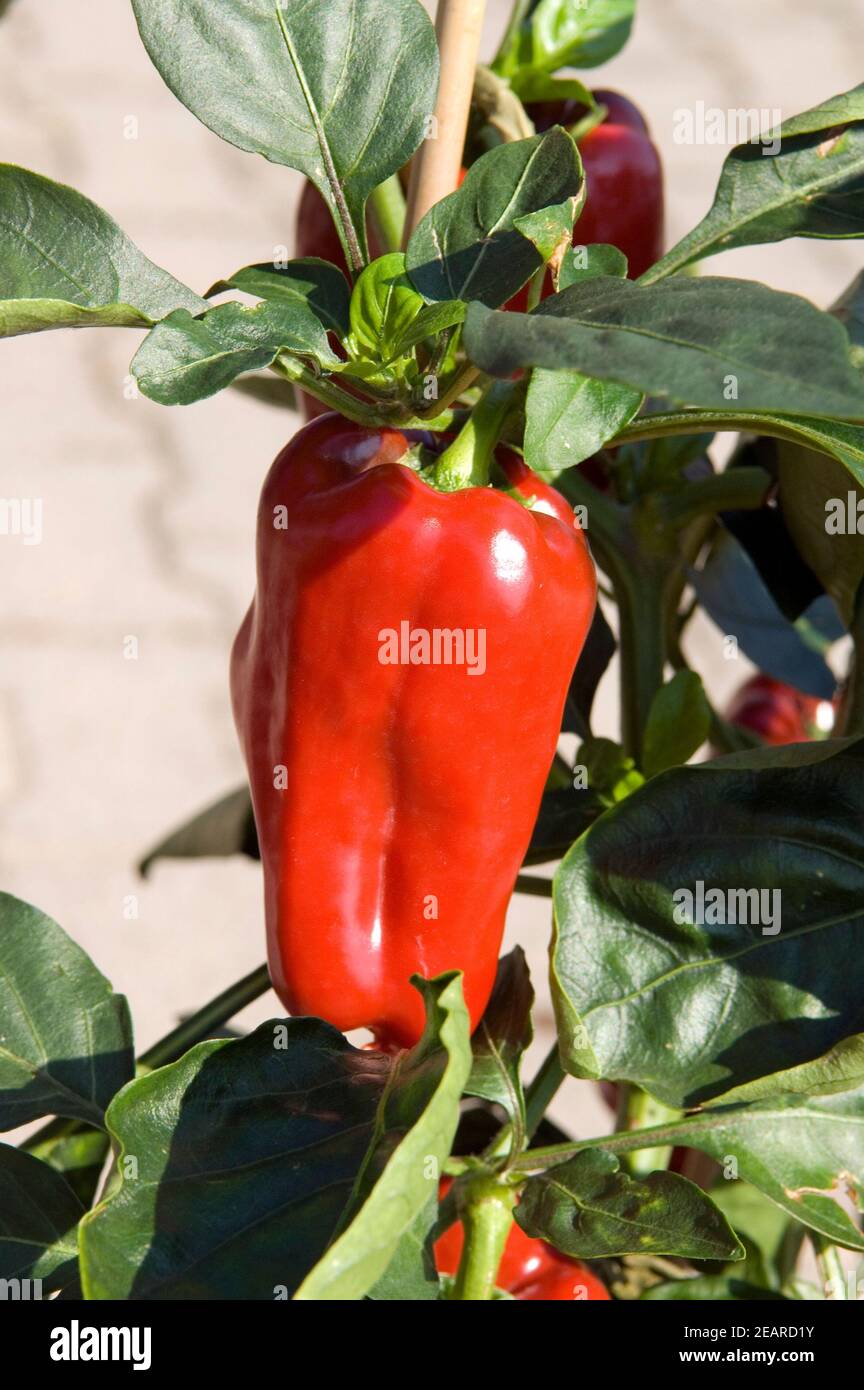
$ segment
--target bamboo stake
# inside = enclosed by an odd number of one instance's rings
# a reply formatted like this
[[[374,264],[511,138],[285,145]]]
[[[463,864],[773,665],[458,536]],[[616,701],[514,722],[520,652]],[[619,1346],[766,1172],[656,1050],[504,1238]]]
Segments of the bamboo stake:
[[[434,204],[454,190],[457,186],[487,0],[439,0],[436,19],[436,28],[441,62],[439,90],[434,114],[437,124],[433,138],[426,138],[412,165],[404,239],[405,244],[416,226]]]

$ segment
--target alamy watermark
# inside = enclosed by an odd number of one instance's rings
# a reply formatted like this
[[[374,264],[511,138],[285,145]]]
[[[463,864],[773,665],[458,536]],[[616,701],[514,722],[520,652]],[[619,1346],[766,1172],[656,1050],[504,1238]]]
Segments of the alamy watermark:
[[[704,145],[735,146],[747,143],[762,146],[762,154],[767,157],[779,154],[781,147],[780,127],[782,120],[781,110],[708,107],[704,101],[699,101],[692,108],[676,108],[673,114],[673,139],[676,144],[694,146]]]
[[[408,620],[403,620],[397,629],[389,627],[378,632],[378,662],[383,665],[443,665],[466,666],[468,676],[484,675],[486,668],[486,630],[482,628],[413,628]]]

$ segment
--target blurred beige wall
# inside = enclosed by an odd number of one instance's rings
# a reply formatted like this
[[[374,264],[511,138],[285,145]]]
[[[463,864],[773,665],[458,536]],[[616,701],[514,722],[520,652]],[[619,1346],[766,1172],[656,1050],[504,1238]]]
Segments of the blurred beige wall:
[[[140,1049],[263,958],[259,869],[241,859],[165,865],[144,885],[133,871],[138,855],[169,829],[241,781],[243,770],[230,717],[226,681],[228,646],[252,593],[254,510],[263,473],[297,421],[230,392],[190,408],[167,410],[128,395],[128,363],[140,336],[128,330],[33,335],[0,345],[2,496],[42,499],[44,541],[27,547],[15,536],[0,539],[3,593],[0,699],[0,886],[54,915],[131,1000]],[[0,157],[74,185],[106,208],[149,256],[198,290],[290,239],[299,177],[221,143],[175,101],[151,66],[138,39],[129,3],[113,0],[12,0],[0,28]],[[862,0],[724,0],[641,0],[635,36],[626,52],[591,76],[596,85],[619,86],[645,108],[667,161],[670,237],[677,238],[708,209],[724,150],[674,144],[675,110],[683,106],[778,108],[786,117],[860,80]],[[730,254],[713,264],[718,273],[758,277],[826,305],[861,266],[857,244],[800,241]],[[549,909],[540,901],[519,899],[513,908],[510,935],[526,944],[539,990],[543,989]],[[729,690],[745,673],[720,659],[718,636],[706,623],[696,631],[695,654],[716,691]],[[603,1119],[589,1089],[573,1084],[559,1105],[583,1126]],[[601,689],[601,725],[614,732],[617,703],[611,676]],[[246,1011],[244,1025],[279,1012],[273,995]],[[504,5],[491,0],[490,30],[503,24]],[[547,1002],[538,1011],[544,1042],[551,1026]],[[123,657],[128,637],[138,639],[138,660]]]

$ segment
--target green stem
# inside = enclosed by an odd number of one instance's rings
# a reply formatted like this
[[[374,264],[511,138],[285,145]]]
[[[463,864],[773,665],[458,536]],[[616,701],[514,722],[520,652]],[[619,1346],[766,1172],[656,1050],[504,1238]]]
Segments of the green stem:
[[[777,417],[757,412],[727,411],[694,409],[683,412],[657,413],[640,417],[617,434],[605,447],[609,449],[660,437],[717,432],[738,432],[749,431],[799,444],[804,443],[814,450],[828,453],[816,439],[791,426],[785,426]]]
[[[547,1054],[537,1072],[526,1089],[525,1095],[526,1107],[526,1129],[528,1138],[532,1137],[544,1116],[549,1105],[565,1079],[566,1074],[561,1064],[557,1041]]]
[[[425,411],[418,411],[420,419],[432,419],[458,400],[461,395],[478,381],[481,377],[480,370],[468,363],[450,383],[442,396],[437,400]],[[490,378],[485,378],[487,383]]]
[[[727,510],[755,509],[763,505],[772,485],[771,475],[760,467],[741,467],[704,479],[691,482],[680,492],[655,494],[651,500],[662,525],[679,528],[688,525],[695,520]]]
[[[295,384],[344,417],[360,424],[375,426],[385,421],[392,412],[382,411],[381,407],[361,401],[327,380],[314,374],[297,359],[282,353],[271,366],[271,370]]]
[[[514,0],[512,11],[504,34],[492,65],[494,71],[496,64],[514,42],[523,23],[528,16],[532,6],[533,0]]]
[[[653,575],[638,574],[622,565],[615,574],[610,574],[619,611],[619,639],[620,693],[622,717],[622,744],[625,752],[641,765],[643,739],[649,713],[655,696],[663,685],[665,658],[665,627],[666,615],[663,586]]]
[[[390,178],[373,190],[368,201],[379,240],[385,252],[396,252],[401,249],[406,211],[406,200],[398,174],[393,174]]]
[[[244,1007],[266,993],[271,985],[266,965],[261,965],[203,1006],[200,1010],[177,1026],[140,1056],[137,1065],[138,1073],[149,1071],[176,1061],[191,1047],[225,1023]],[[47,1142],[76,1133],[89,1127],[83,1121],[58,1117],[30,1136],[21,1146],[28,1151]]]
[[[443,491],[454,491],[469,487],[484,487],[488,485],[494,451],[506,419],[514,405],[516,390],[513,382],[496,382],[489,386],[456,438],[439,457],[434,472],[434,485]]]
[[[818,1267],[822,1278],[826,1299],[834,1301],[846,1301],[849,1297],[847,1275],[838,1248],[820,1233],[811,1230],[808,1234],[815,1253]]]
[[[682,1112],[663,1105],[634,1084],[628,1083],[626,1087],[626,1097],[623,1109],[623,1122],[619,1119],[619,1126],[631,1132],[680,1119]],[[654,1170],[668,1168],[674,1146],[663,1145],[636,1151],[630,1156],[628,1165],[633,1175],[646,1176]]]
[[[624,1154],[646,1149],[680,1145],[693,1147],[694,1130],[708,1130],[728,1124],[728,1111],[715,1115],[702,1115],[639,1130],[627,1131],[549,1146],[530,1149],[513,1159],[509,1166],[511,1173],[543,1171],[565,1161],[585,1149],[606,1148],[616,1153]]]
[[[515,1191],[492,1178],[484,1176],[467,1182],[459,1198],[459,1214],[464,1228],[464,1242],[461,1260],[450,1297],[455,1300],[472,1301],[491,1301],[500,1262],[513,1221],[512,1213],[516,1198]]]

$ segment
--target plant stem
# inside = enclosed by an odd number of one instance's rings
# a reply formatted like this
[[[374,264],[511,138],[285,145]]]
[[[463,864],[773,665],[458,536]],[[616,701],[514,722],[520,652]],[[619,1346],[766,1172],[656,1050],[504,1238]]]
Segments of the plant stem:
[[[471,364],[466,364],[452,380],[441,398],[433,403],[426,411],[418,411],[420,419],[432,419],[446,409],[481,378],[480,370]],[[490,378],[484,378],[488,382]]]
[[[847,1277],[838,1248],[820,1233],[811,1230],[808,1234],[816,1256],[816,1260],[823,1282],[826,1299],[833,1301],[846,1301],[849,1297]]]
[[[515,395],[514,383],[496,381],[487,390],[474,409],[457,437],[439,457],[433,474],[435,486],[444,491],[454,491],[469,487],[484,487],[488,485],[491,464],[495,448],[506,419],[514,405]]]
[[[292,382],[344,417],[357,423],[373,426],[380,424],[387,414],[380,407],[359,400],[341,388],[314,374],[297,359],[283,353],[271,365],[271,370]]]
[[[393,174],[390,178],[373,190],[369,202],[375,227],[384,252],[395,252],[401,248],[406,212],[406,202],[398,174]]]
[[[522,24],[528,16],[532,6],[532,0],[514,0],[512,11],[504,34],[493,62],[493,67],[516,39]]]
[[[618,1127],[632,1132],[667,1122],[673,1122],[681,1117],[681,1112],[661,1104],[635,1084],[627,1083],[622,1117],[618,1119]],[[673,1152],[672,1145],[663,1145],[634,1152],[629,1158],[628,1166],[634,1175],[646,1176],[653,1171],[667,1168]]]
[[[526,1128],[528,1139],[532,1137],[544,1116],[549,1105],[565,1079],[566,1075],[560,1061],[559,1049],[556,1042],[547,1054],[525,1091],[526,1109]]]
[[[665,659],[665,609],[662,585],[649,575],[636,573],[622,566],[611,576],[619,613],[619,646],[622,725],[622,744],[625,752],[641,766],[643,738],[652,702],[663,683]]]
[[[137,1064],[138,1073],[149,1071],[168,1064],[178,1059],[191,1047],[221,1026],[248,1004],[265,994],[270,987],[267,965],[261,965],[240,980],[233,984],[172,1030],[141,1055]],[[76,1133],[89,1127],[82,1121],[58,1116],[28,1138],[20,1147],[28,1151],[47,1142]]]
[[[516,1191],[485,1175],[466,1183],[459,1197],[459,1214],[464,1230],[464,1245],[459,1267],[450,1297],[455,1300],[472,1301],[487,1301],[491,1300],[500,1263],[513,1220],[512,1213],[516,1198]]]

